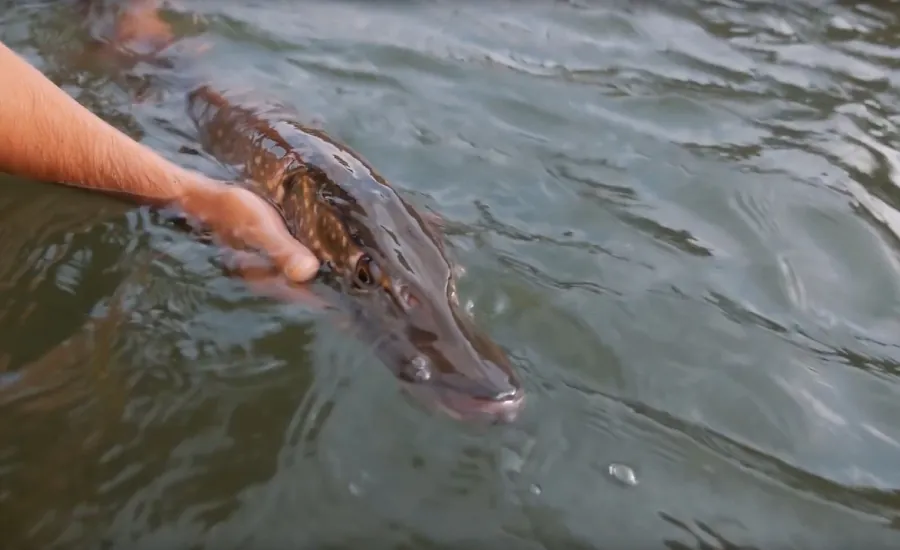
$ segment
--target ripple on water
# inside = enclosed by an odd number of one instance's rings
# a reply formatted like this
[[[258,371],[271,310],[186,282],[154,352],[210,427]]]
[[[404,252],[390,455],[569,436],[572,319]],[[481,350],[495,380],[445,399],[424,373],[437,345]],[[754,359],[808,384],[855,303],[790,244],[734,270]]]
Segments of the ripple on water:
[[[224,86],[249,81],[326,121],[321,125],[365,154],[390,179],[449,218],[453,248],[470,272],[460,296],[523,372],[530,397],[520,424],[482,432],[425,412],[409,401],[365,346],[352,344],[324,319],[252,296],[239,283],[222,278],[207,248],[148,229],[144,215],[132,212],[106,227],[88,219],[86,237],[64,224],[93,209],[66,196],[50,206],[43,191],[25,201],[0,197],[0,247],[11,260],[0,265],[0,286],[11,297],[0,324],[52,313],[49,288],[77,298],[93,283],[103,291],[71,309],[92,323],[65,333],[83,347],[59,347],[0,381],[4,447],[0,449],[0,503],[12,502],[14,543],[105,541],[112,546],[344,546],[363,540],[414,547],[489,540],[515,547],[653,546],[825,547],[844,540],[894,547],[897,536],[880,528],[896,516],[898,330],[896,145],[897,17],[892,8],[861,3],[707,0],[665,4],[508,3],[250,3],[191,0],[188,6],[209,16],[202,30],[217,45],[203,61]],[[179,125],[175,101],[155,107],[125,106],[110,119],[170,152],[192,138]],[[34,13],[15,8],[0,15],[18,45]],[[75,94],[103,112],[116,111],[104,79],[95,94]],[[627,490],[609,476],[611,464],[633,467],[641,482]],[[102,279],[116,252],[127,258],[111,279],[149,266],[126,281]],[[95,77],[56,70],[68,89],[78,91]],[[35,57],[62,41],[43,29]],[[142,264],[146,248],[165,254]]]

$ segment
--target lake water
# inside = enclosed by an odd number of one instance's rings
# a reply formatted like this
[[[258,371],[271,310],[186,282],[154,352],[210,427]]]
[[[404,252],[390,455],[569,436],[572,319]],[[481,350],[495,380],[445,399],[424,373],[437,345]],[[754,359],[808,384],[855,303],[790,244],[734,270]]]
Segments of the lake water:
[[[4,548],[460,548],[896,548],[900,543],[900,240],[900,146],[900,4],[893,2],[759,1],[599,2],[299,1],[183,0],[166,15],[178,32],[213,46],[200,58],[214,85],[251,88],[293,105],[335,137],[362,153],[413,202],[439,211],[448,221],[451,253],[468,270],[459,290],[481,325],[510,351],[530,393],[526,411],[516,424],[488,428],[466,425],[427,412],[404,396],[387,369],[325,317],[255,295],[217,269],[214,250],[166,226],[154,212],[60,187],[5,178],[0,183],[0,526]],[[89,39],[69,2],[0,2],[0,37],[105,120],[183,164],[217,175],[215,164],[177,151],[197,144],[177,89],[134,104],[141,66],[126,75],[75,60]]]

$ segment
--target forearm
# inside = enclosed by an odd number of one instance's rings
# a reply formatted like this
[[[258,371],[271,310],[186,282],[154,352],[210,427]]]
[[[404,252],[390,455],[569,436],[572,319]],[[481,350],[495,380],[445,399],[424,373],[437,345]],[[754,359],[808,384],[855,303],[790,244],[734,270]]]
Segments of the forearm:
[[[90,112],[7,47],[0,42],[0,69],[4,82],[0,87],[0,171],[38,180],[121,194],[140,202],[165,204],[179,199],[184,191],[184,183],[191,178],[188,172],[164,159],[148,148],[138,143]]]

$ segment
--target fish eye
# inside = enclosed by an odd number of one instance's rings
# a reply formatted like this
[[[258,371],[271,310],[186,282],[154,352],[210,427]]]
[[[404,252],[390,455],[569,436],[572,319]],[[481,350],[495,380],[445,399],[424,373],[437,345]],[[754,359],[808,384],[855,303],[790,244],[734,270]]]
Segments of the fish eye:
[[[377,266],[370,256],[364,254],[358,259],[354,272],[354,282],[357,286],[364,287],[370,287],[376,284],[379,279],[379,272]]]

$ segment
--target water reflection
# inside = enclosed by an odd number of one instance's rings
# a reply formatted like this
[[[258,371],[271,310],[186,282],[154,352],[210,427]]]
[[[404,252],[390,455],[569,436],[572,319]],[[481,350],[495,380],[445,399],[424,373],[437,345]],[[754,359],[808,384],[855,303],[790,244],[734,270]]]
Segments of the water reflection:
[[[846,542],[896,546],[898,429],[896,393],[899,199],[896,192],[897,10],[891,5],[853,2],[777,3],[709,1],[615,5],[570,2],[497,9],[482,4],[321,2],[249,4],[192,0],[168,14],[184,32],[213,42],[203,66],[223,87],[247,82],[310,113],[326,130],[363,152],[400,190],[449,219],[451,250],[468,269],[460,297],[517,362],[532,397],[521,422],[501,430],[479,430],[426,414],[406,399],[365,347],[348,339],[330,320],[252,295],[216,270],[215,253],[138,208],[93,218],[108,203],[16,182],[0,185],[0,292],[6,306],[0,314],[0,435],[0,505],[0,529],[21,546],[169,545],[346,547],[365,540],[406,548],[506,544],[518,547],[820,548]],[[66,55],[84,50],[89,30],[62,30],[68,8],[36,3],[1,11],[0,35],[31,55],[78,97],[121,127],[187,164],[212,172],[215,166],[177,152],[194,141],[176,93],[133,106],[134,83],[89,63],[71,69]],[[633,467],[641,483],[627,487],[608,476],[610,463]],[[162,69],[138,66],[124,74],[158,84]]]

